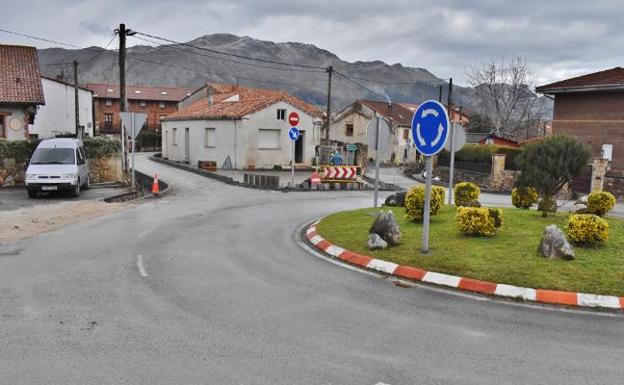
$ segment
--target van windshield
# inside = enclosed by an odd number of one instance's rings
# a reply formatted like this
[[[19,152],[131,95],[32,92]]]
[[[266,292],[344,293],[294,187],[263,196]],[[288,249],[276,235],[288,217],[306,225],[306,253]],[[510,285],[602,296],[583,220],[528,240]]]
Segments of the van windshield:
[[[36,150],[31,160],[30,164],[75,164],[75,151],[71,148],[41,148]]]

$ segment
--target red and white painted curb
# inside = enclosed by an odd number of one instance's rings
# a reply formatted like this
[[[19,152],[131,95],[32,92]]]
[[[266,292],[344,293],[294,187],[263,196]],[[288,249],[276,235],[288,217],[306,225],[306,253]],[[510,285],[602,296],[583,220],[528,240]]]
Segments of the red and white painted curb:
[[[624,309],[624,297],[610,296],[550,290],[528,288],[489,282],[428,271],[413,267],[400,265],[393,263],[358,254],[335,245],[320,236],[316,230],[317,221],[310,225],[306,231],[306,238],[316,248],[340,260],[365,269],[372,270],[400,278],[415,281],[419,281],[484,294],[549,304],[595,308]]]

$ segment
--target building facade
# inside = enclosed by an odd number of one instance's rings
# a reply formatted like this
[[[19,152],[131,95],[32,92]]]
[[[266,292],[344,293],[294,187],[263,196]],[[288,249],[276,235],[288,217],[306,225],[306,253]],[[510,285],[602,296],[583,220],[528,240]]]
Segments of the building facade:
[[[277,167],[288,167],[294,150],[295,164],[311,166],[315,155],[315,148],[320,142],[320,130],[322,111],[316,107],[280,91],[250,88],[217,84],[212,84],[210,97],[200,98],[179,111],[163,119],[163,157],[172,160],[197,165],[199,161],[215,161],[218,168],[251,169],[273,169]],[[301,135],[294,144],[287,135],[289,130],[288,115],[295,111],[299,116],[299,128]]]
[[[161,120],[168,115],[177,111],[179,102],[193,92],[196,88],[186,87],[171,87],[128,85],[126,91],[128,112],[147,113],[147,120],[143,130],[159,133],[161,129]],[[120,135],[121,129],[119,84],[87,83],[86,88],[93,91],[95,114],[95,129],[97,133],[105,135]]]
[[[43,90],[47,103],[43,106],[39,107],[37,114],[37,119],[28,128],[30,137],[45,139],[76,134],[75,113],[75,90],[73,85],[60,80],[44,77],[41,78]],[[90,90],[80,87],[78,91],[79,97],[79,123],[81,131],[79,135],[92,137],[94,135],[93,112],[93,94]]]
[[[0,45],[0,140],[21,140],[29,138],[29,124],[34,123],[38,108],[46,103],[45,101],[38,62],[36,48],[32,47],[11,45]]]

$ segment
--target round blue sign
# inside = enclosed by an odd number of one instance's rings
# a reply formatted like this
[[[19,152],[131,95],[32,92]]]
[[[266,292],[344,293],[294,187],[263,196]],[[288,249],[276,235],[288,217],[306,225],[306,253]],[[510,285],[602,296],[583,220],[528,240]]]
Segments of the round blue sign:
[[[299,135],[299,130],[295,127],[291,127],[288,133],[289,137],[292,141],[296,141],[298,139]]]
[[[449,121],[446,109],[441,103],[433,100],[429,100],[421,104],[415,112],[413,117],[411,129],[412,131],[412,139],[418,151],[425,156],[431,156],[436,154],[443,149],[449,133]]]

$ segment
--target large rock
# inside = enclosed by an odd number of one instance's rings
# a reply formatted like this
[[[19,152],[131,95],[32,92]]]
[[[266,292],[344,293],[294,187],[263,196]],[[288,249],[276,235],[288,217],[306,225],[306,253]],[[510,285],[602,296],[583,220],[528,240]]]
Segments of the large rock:
[[[543,256],[550,259],[558,259],[571,260],[575,258],[574,252],[571,245],[566,239],[564,233],[555,225],[553,224],[546,227],[544,231],[543,237],[538,248],[538,252]]]
[[[582,196],[575,202],[578,203],[587,205],[588,203],[588,195],[583,195],[585,196]]]
[[[400,229],[396,219],[392,211],[380,211],[377,215],[369,231],[369,234],[378,234],[385,241],[391,246],[396,245],[400,243],[401,235]]]
[[[384,249],[388,247],[388,243],[380,236],[378,234],[372,233],[370,234],[369,235],[367,245],[370,250],[379,249]]]
[[[406,191],[401,191],[387,197],[384,203],[385,206],[392,206],[403,207],[405,202],[405,199]]]
[[[588,213],[588,208],[586,204],[580,203],[575,203],[574,205],[570,207],[570,212],[578,214],[583,214]]]

